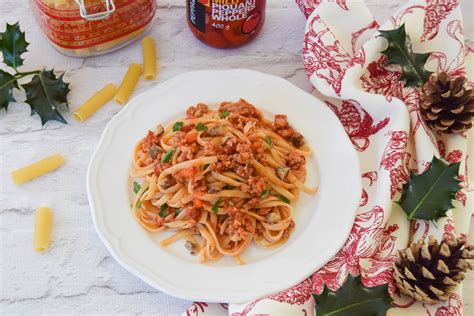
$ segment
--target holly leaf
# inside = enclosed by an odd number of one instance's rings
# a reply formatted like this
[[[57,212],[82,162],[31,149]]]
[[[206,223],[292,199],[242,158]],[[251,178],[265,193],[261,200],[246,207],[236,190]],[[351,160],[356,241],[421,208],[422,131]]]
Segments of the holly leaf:
[[[414,219],[431,220],[435,221],[442,217],[445,217],[447,211],[453,208],[452,200],[455,198],[455,194],[460,190],[459,184],[461,181],[457,178],[460,166],[460,162],[449,164],[444,161],[437,158],[433,157],[429,168],[423,173],[418,175],[411,172],[407,183],[403,185],[402,195],[400,199],[397,203],[403,208],[409,219]]]
[[[0,50],[3,56],[3,62],[7,65],[11,67],[16,70],[19,67],[23,65],[24,59],[20,56],[27,51],[27,47],[29,44],[25,38],[25,33],[20,31],[20,27],[18,22],[12,25],[6,23],[6,31],[0,34],[1,39],[0,44]]]
[[[388,288],[387,284],[369,288],[364,286],[361,282],[360,276],[356,277],[349,275],[347,279],[341,288],[335,292],[329,290],[326,286],[320,295],[313,294],[316,304],[316,315],[321,316],[327,315],[336,316],[344,316],[348,315],[357,316],[363,316],[367,315],[376,316],[385,316],[387,311],[391,306],[392,299],[388,293]]]
[[[16,88],[18,89],[18,84],[16,78],[10,74],[2,70],[0,70],[0,110],[5,109],[6,111],[10,102],[14,102],[15,100],[12,93],[13,89]]]
[[[400,65],[402,72],[400,79],[401,80],[405,81],[404,86],[417,87],[422,87],[424,83],[428,81],[429,77],[432,72],[425,70],[424,66],[431,53],[420,54],[412,52],[412,44],[410,38],[406,35],[405,26],[403,23],[398,29],[385,31],[379,30],[381,37],[385,38],[388,42],[388,46],[384,51],[380,52],[388,58],[386,64],[396,64]]]
[[[68,108],[67,95],[70,91],[69,84],[63,81],[63,73],[58,77],[54,74],[54,70],[46,71],[48,70],[44,70],[34,75],[30,83],[22,85],[26,93],[26,103],[30,104],[32,114],[39,114],[43,126],[49,120],[55,120],[63,123],[67,123],[63,116],[61,114],[58,109],[63,104]]]

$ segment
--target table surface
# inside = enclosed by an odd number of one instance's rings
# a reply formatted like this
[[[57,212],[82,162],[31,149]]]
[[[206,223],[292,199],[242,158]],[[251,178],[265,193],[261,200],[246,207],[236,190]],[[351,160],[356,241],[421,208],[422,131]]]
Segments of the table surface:
[[[122,108],[111,102],[85,123],[81,124],[73,120],[70,114],[65,115],[69,125],[50,122],[42,128],[38,116],[29,117],[29,107],[24,104],[11,104],[8,114],[0,113],[0,242],[1,249],[0,314],[148,314],[171,315],[181,314],[189,303],[159,292],[126,271],[111,257],[94,230],[90,214],[85,184],[87,165],[105,125]],[[269,1],[265,27],[257,39],[243,48],[232,50],[216,50],[203,45],[192,36],[185,22],[184,0],[158,0],[158,9],[150,34],[156,39],[159,70],[156,82],[140,81],[135,94],[178,74],[192,70],[248,68],[280,76],[308,91],[313,90],[303,69],[301,57],[305,20],[292,0]],[[71,83],[70,103],[72,110],[99,88],[110,82],[118,84],[130,62],[141,62],[141,48],[138,42],[111,54],[81,59],[66,57],[57,52],[47,43],[32,16],[27,1],[0,0],[0,30],[4,29],[5,22],[13,23],[19,20],[30,44],[24,71],[47,67],[66,72],[65,79]],[[9,172],[30,162],[58,152],[65,156],[67,163],[60,171],[21,186],[12,185]],[[54,227],[50,252],[39,254],[34,252],[31,244],[34,222],[34,207],[46,205],[54,209]],[[385,21],[400,5],[398,0],[367,2],[378,22]],[[473,315],[474,296],[466,294],[465,315]],[[464,284],[466,293],[474,293],[474,273],[470,273]],[[474,38],[473,25],[465,25],[467,38]],[[473,7],[463,8],[472,18]]]

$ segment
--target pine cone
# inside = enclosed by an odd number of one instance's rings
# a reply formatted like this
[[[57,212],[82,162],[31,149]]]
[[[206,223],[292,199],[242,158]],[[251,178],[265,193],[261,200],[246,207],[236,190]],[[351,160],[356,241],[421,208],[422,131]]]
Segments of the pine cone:
[[[420,107],[422,116],[428,126],[434,130],[446,133],[458,133],[471,129],[474,116],[474,90],[466,86],[467,79],[462,76],[452,80],[444,71],[436,75],[434,79],[425,83],[422,94]]]
[[[432,235],[426,244],[423,239],[410,244],[409,248],[402,251],[398,251],[393,274],[398,288],[401,292],[420,301],[431,304],[448,299],[449,295],[453,288],[463,280],[465,276],[465,272],[473,267],[469,260],[474,258],[474,246],[465,246],[465,238],[443,238],[440,244]]]

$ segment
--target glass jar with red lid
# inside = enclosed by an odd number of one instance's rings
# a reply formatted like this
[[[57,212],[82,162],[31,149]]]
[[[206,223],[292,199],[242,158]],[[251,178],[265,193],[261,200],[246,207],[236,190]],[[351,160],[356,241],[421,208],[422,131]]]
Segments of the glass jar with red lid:
[[[201,41],[211,46],[218,48],[231,48],[240,46],[255,38],[262,28],[264,23],[265,15],[266,0],[186,0],[187,8],[187,23],[193,34]]]
[[[156,0],[30,0],[30,5],[37,21],[50,43],[59,51],[69,56],[80,57],[102,54],[122,47],[132,42],[141,36],[148,28],[156,11]]]

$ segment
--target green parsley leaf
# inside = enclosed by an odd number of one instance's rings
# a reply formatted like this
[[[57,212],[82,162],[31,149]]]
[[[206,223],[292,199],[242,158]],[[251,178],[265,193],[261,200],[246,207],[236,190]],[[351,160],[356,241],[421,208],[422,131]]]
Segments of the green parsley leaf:
[[[200,122],[196,125],[195,129],[196,127],[196,130],[201,131],[205,131],[203,132],[207,131],[207,127],[202,123]]]
[[[218,199],[212,207],[212,209],[211,209],[214,214],[217,214],[219,209],[219,207],[222,201],[223,200],[219,197]]]
[[[164,203],[166,204],[161,205],[160,209],[159,216],[162,218],[166,217],[168,214],[168,208],[169,208],[168,204]]]
[[[261,196],[259,197],[263,199],[269,196],[270,190],[268,186],[267,188],[266,188],[263,190]]]
[[[290,200],[286,198],[286,197],[282,195],[278,195],[278,199],[288,204],[290,204]]]
[[[181,213],[182,209],[176,209],[175,212],[175,216],[177,216]]]
[[[163,156],[161,161],[164,163],[165,163],[169,162],[176,151],[176,148],[175,148],[171,150],[164,155]]]
[[[136,195],[141,188],[141,185],[137,182],[133,182],[133,191]]]
[[[267,135],[265,138],[265,142],[267,143],[270,148],[273,148],[273,144],[271,138]]]
[[[181,127],[182,129],[184,123],[180,121],[179,121],[175,123],[174,124],[172,128],[173,131],[177,131],[181,130]]]
[[[141,208],[142,204],[143,203],[139,200],[138,199],[137,206],[138,209]]]
[[[221,112],[220,111],[219,116],[222,120],[223,119],[230,115],[230,112],[226,110],[225,110]]]

